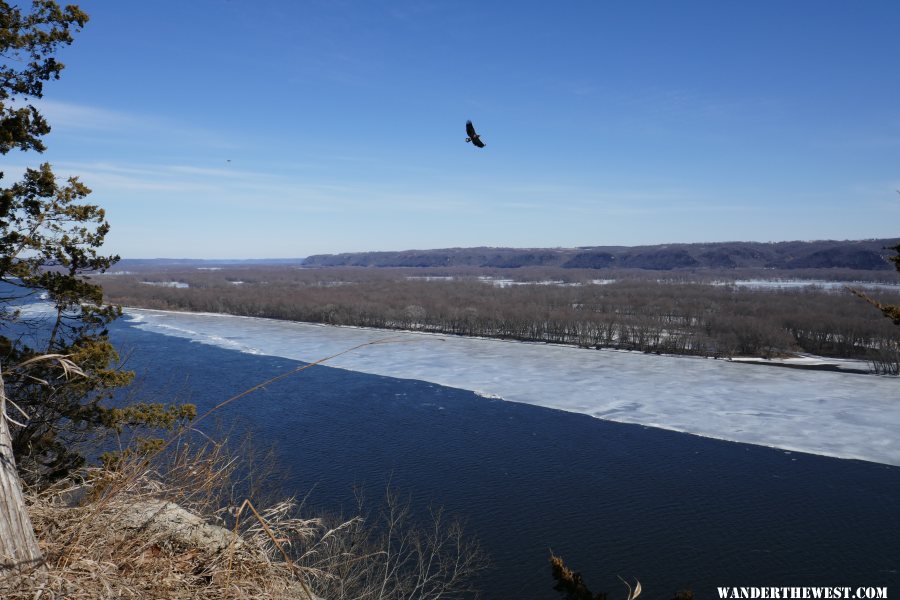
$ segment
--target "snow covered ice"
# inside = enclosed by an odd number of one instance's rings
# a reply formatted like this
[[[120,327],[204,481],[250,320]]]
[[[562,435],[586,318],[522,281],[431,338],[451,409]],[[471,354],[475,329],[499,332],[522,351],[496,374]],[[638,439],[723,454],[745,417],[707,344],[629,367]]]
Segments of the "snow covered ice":
[[[425,381],[474,391],[483,396],[576,412],[616,422],[640,424],[715,438],[837,457],[900,465],[900,378],[758,366],[704,358],[661,356],[609,350],[593,350],[562,346],[310,324],[235,316],[128,309],[126,313],[137,328],[241,351],[311,362],[337,354],[326,365],[372,374]],[[349,352],[345,350],[376,341],[389,342],[361,347]]]

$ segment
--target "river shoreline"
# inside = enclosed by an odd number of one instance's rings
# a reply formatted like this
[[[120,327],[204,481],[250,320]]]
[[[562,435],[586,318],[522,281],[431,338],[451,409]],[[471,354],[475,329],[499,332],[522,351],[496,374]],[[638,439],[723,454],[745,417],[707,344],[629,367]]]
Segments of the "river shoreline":
[[[422,329],[382,328],[352,325],[333,324],[305,321],[214,312],[148,308],[139,306],[123,306],[123,311],[134,310],[149,311],[162,313],[227,317],[301,324],[311,326],[379,332],[387,334],[414,334],[477,340],[486,340],[529,345],[548,346],[640,354],[647,354],[675,358],[714,359],[743,364],[838,372],[852,374],[881,375],[868,366],[871,362],[861,359],[848,359],[827,357],[798,352],[790,355],[777,357],[747,356],[718,357],[709,355],[649,352],[638,350],[615,347],[588,347],[557,342],[528,340],[505,337],[475,336],[439,331],[430,331]]]
[[[900,426],[897,379],[893,377],[869,377],[849,372],[817,371],[795,368],[759,369],[734,361],[698,357],[662,356],[632,351],[596,350],[540,343],[511,343],[488,338],[475,339],[419,332],[405,332],[309,324],[252,317],[132,308],[126,312],[130,323],[137,328],[241,352],[315,363],[329,356],[326,366],[388,377],[417,380],[474,392],[482,396],[584,414],[604,420],[652,427],[723,440],[900,466],[900,442],[894,433]]]

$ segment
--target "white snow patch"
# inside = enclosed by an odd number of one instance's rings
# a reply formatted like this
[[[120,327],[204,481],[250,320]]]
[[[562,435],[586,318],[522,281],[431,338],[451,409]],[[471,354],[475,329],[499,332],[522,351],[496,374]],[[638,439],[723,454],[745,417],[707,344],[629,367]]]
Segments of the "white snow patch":
[[[178,288],[180,289],[189,288],[189,284],[184,282],[170,281],[157,282],[151,281],[141,281],[142,284],[161,287]]]

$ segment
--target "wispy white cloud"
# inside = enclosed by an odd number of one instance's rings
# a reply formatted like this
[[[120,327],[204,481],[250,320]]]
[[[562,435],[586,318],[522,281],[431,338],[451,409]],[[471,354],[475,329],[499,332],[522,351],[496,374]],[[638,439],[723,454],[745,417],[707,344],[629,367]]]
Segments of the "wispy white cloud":
[[[60,161],[53,164],[55,173],[60,177],[76,176],[98,194],[112,203],[159,193],[159,202],[174,202],[197,207],[206,205],[243,207],[252,206],[258,211],[321,213],[381,213],[394,210],[397,214],[452,212],[462,210],[476,210],[484,204],[452,191],[442,191],[414,185],[394,185],[383,183],[348,183],[320,179],[315,181],[299,176],[242,169],[176,164],[137,164],[94,161]],[[25,165],[16,165],[23,171]]]
[[[35,107],[44,115],[53,126],[76,129],[85,129],[95,131],[118,132],[126,132],[153,125],[148,118],[143,118],[124,112],[97,107],[62,102],[43,99],[39,99],[34,102]],[[160,125],[159,121],[155,125]]]
[[[53,128],[54,134],[81,137],[94,140],[109,139],[120,145],[126,140],[130,145],[145,139],[149,143],[155,143],[162,135],[171,144],[214,147],[220,149],[232,149],[240,146],[225,133],[197,126],[191,123],[151,114],[143,114],[104,107],[41,99],[34,102],[35,107],[43,113]]]

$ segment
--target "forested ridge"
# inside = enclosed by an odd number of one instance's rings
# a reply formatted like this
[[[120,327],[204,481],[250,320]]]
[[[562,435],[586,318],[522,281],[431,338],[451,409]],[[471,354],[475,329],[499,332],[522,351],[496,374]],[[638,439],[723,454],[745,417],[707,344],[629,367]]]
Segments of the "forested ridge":
[[[833,240],[768,242],[723,242],[634,246],[596,246],[573,248],[461,248],[330,254],[309,256],[304,263],[310,266],[427,267],[486,267],[490,268],[557,267],[568,269],[618,269],[622,268],[655,270],[756,268],[777,269],[824,269],[845,268],[859,270],[891,270],[886,258],[890,253],[887,248],[900,244],[900,238],[838,241]]]
[[[774,276],[772,271],[685,272],[613,271],[609,279],[598,279],[598,271],[543,268],[522,269],[308,268],[277,266],[224,266],[216,267],[178,267],[122,272],[102,278],[110,301],[133,307],[211,312],[329,324],[430,331],[450,334],[569,344],[594,348],[617,348],[649,352],[718,356],[777,356],[796,352],[871,360],[880,372],[896,372],[898,359],[898,329],[845,288],[843,283],[824,283],[825,279],[861,280],[897,282],[896,272],[813,270],[792,272],[813,280],[809,286],[789,288],[744,286],[740,280]],[[900,291],[887,285],[870,289],[885,302],[897,303]]]

